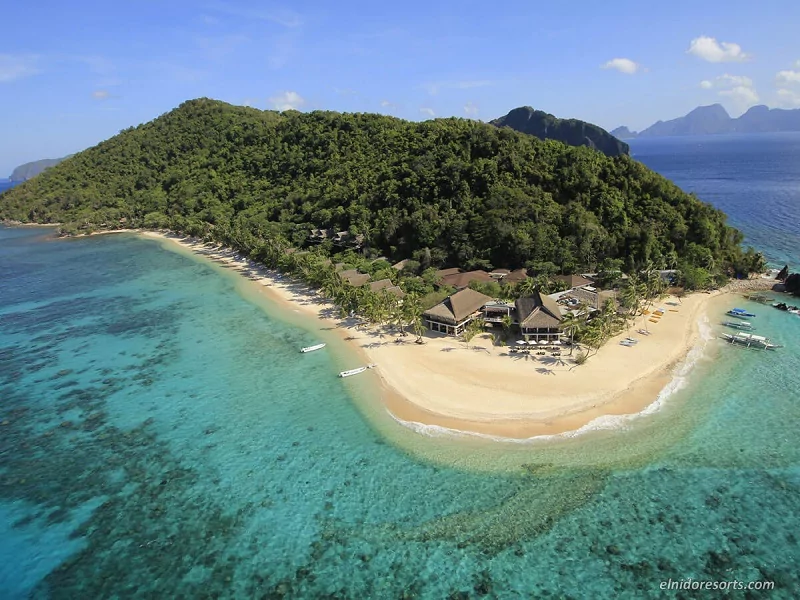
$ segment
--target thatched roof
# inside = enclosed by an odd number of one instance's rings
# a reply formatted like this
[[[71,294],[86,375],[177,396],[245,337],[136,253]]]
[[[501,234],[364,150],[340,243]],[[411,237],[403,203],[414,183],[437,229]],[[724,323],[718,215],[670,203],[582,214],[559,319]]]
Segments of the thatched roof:
[[[398,286],[391,286],[393,287],[384,288],[384,292],[392,294],[399,299],[402,299],[406,296],[402,289]]]
[[[492,300],[490,297],[468,288],[466,288],[452,295],[439,304],[424,312],[424,316],[440,322],[456,325],[464,320],[477,311],[484,305]]]
[[[504,277],[508,275],[511,271],[508,269],[503,268],[499,268],[491,271],[490,274],[495,276]]]
[[[479,270],[453,274],[442,277],[441,281],[445,285],[453,286],[459,289],[467,287],[473,281],[484,283],[495,281],[486,271]]]
[[[452,275],[457,274],[462,272],[462,269],[458,268],[446,268],[448,269],[443,269],[436,271],[437,278],[441,278]]]
[[[347,278],[346,277],[347,282],[354,287],[359,287],[367,283],[370,279],[370,275],[366,274],[360,274],[360,273]]]
[[[383,279],[378,281],[372,282],[369,286],[371,291],[375,292],[392,287],[394,286],[393,282],[389,279]]]
[[[587,278],[576,274],[570,275],[560,275],[553,277],[554,280],[561,281],[565,282],[569,289],[592,284],[593,280]]]
[[[356,269],[351,269],[347,270],[343,270],[338,272],[339,276],[343,279],[349,279],[349,278],[360,274],[360,272]]]
[[[518,283],[525,280],[528,277],[526,268],[521,268],[510,272],[509,274],[505,276],[503,280],[506,282],[514,283]]]
[[[404,259],[392,265],[392,268],[398,270],[398,271],[402,270],[409,261],[409,259]]]
[[[562,318],[561,312],[557,302],[547,296],[542,296],[537,290],[530,296],[517,299],[515,303],[519,323],[521,328],[556,328],[560,325]]]

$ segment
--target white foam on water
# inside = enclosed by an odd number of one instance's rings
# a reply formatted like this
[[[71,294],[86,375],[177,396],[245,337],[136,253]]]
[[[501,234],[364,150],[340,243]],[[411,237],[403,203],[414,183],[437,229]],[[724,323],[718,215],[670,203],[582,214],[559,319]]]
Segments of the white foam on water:
[[[715,338],[708,318],[704,317],[698,321],[699,340],[673,372],[673,378],[660,392],[656,399],[641,411],[636,413],[623,415],[604,415],[596,418],[578,429],[557,434],[533,436],[528,438],[511,438],[455,429],[400,419],[389,411],[390,416],[401,425],[421,435],[429,437],[467,437],[485,439],[498,442],[523,444],[570,439],[592,432],[610,430],[624,430],[636,419],[652,415],[660,411],[671,397],[688,384],[689,376],[698,362],[704,357],[708,342]]]

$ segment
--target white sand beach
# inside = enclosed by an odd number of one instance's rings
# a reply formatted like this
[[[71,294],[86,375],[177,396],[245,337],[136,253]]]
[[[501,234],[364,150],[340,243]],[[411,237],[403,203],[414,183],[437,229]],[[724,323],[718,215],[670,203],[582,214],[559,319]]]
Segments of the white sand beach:
[[[674,369],[699,339],[699,329],[710,300],[721,294],[696,293],[680,300],[670,297],[655,305],[666,309],[663,317],[655,324],[641,317],[627,330],[607,343],[583,365],[575,366],[564,350],[562,357],[508,354],[508,349],[492,345],[491,334],[483,334],[468,344],[447,336],[427,332],[424,345],[415,344],[413,335],[402,338],[379,331],[354,328],[353,323],[331,318],[333,306],[309,288],[223,248],[192,239],[145,231],[142,235],[178,245],[241,272],[268,298],[317,321],[321,329],[337,328],[347,343],[363,354],[366,361],[375,363],[385,388],[382,400],[390,413],[400,420],[504,437],[523,438],[573,431],[604,415],[634,414],[651,404],[673,376]],[[622,346],[618,342],[628,336],[639,341],[634,347]],[[637,333],[646,323],[651,335]]]

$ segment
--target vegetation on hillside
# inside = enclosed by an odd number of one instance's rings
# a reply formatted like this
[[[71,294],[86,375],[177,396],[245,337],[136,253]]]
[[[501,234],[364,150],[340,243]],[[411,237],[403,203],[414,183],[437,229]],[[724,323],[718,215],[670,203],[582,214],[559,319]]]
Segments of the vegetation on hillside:
[[[149,123],[132,128],[69,159],[0,196],[0,217],[24,222],[63,223],[66,233],[117,227],[165,228],[208,237],[256,256],[267,245],[306,248],[311,229],[330,229],[363,236],[365,255],[418,261],[421,270],[454,264],[465,268],[528,267],[531,274],[619,269],[633,273],[646,266],[681,269],[690,287],[710,285],[716,276],[744,274],[762,267],[761,255],[741,250],[742,234],[726,225],[724,215],[627,156],[612,158],[585,147],[574,147],[463,119],[442,119],[418,123],[373,114],[270,112],[203,99],[191,101]],[[322,257],[342,250],[327,240],[315,249]]]

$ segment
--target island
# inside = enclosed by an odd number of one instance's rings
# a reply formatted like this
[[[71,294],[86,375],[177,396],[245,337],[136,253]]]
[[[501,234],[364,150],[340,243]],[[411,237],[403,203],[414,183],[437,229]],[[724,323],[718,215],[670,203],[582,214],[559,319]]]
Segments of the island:
[[[654,400],[698,337],[698,321],[714,296],[689,292],[715,288],[764,270],[764,258],[751,248],[741,248],[742,234],[727,224],[725,215],[624,154],[612,157],[590,147],[569,145],[470,120],[450,118],[414,123],[383,115],[260,110],[201,99],[190,101],[151,122],[130,128],[3,194],[0,215],[6,222],[56,224],[64,235],[123,230],[156,237],[170,248],[185,248],[241,271],[259,292],[305,316],[323,336],[334,330],[381,379],[386,407],[397,420],[414,427],[434,426],[506,437],[553,435],[582,428],[601,416],[639,412]]]
[[[58,164],[69,157],[62,157],[64,158],[50,159],[43,159],[23,164],[14,169],[9,178],[10,182],[21,182],[32,178],[41,173],[45,170]]]
[[[600,151],[606,155],[611,157],[629,154],[629,146],[598,126],[587,122],[575,119],[560,119],[551,114],[527,106],[514,109],[504,116],[488,122],[492,125],[499,127],[507,127],[536,137],[541,140],[555,140],[573,146],[586,146]]]
[[[771,109],[763,105],[754,106],[737,118],[732,118],[720,103],[696,108],[685,116],[666,121],[659,121],[638,133],[632,132],[626,127],[615,128],[611,133],[623,139],[630,139],[640,137],[655,137],[701,135],[716,135],[736,133],[768,133],[800,131],[800,109]]]

